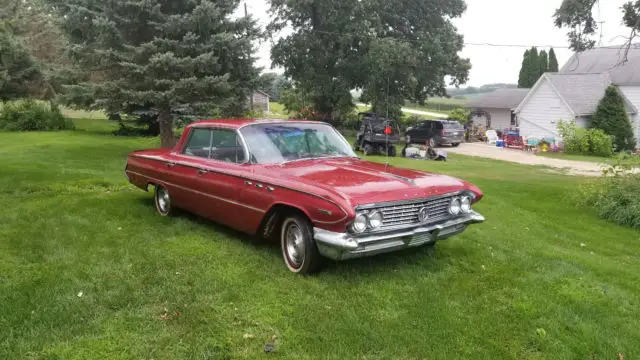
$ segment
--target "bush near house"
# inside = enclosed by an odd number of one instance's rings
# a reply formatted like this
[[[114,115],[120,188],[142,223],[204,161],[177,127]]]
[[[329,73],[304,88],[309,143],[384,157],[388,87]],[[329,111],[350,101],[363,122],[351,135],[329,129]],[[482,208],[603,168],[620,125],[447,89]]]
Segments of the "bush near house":
[[[628,172],[635,167],[640,167],[640,157],[636,155],[632,155],[628,153],[621,153],[616,156],[615,161],[603,170],[605,177],[601,178],[590,183],[581,185],[577,194],[576,199],[579,206],[587,206],[595,208],[598,214],[602,218],[621,225],[636,228],[640,228],[640,175]]]
[[[614,143],[616,151],[630,151],[635,148],[636,142],[631,123],[624,105],[624,101],[618,90],[615,86],[609,86],[605,92],[604,98],[600,101],[591,123],[591,127],[597,129],[602,129],[605,133],[614,137]]]
[[[613,153],[613,137],[606,134],[602,129],[587,129],[577,126],[575,120],[567,121],[558,121],[558,130],[563,140],[564,146],[564,151],[569,154],[577,154],[610,157]]]
[[[51,107],[48,103],[29,99],[30,100],[17,100],[4,102],[0,106],[0,131],[46,131],[67,130],[74,129],[73,122],[63,116],[59,109]]]

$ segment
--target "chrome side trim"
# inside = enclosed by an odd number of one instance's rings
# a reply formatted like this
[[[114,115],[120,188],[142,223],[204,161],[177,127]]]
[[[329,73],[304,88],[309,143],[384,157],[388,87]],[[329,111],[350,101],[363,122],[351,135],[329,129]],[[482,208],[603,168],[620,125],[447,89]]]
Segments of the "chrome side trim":
[[[211,167],[207,167],[206,170],[210,172],[226,175],[241,179],[247,181],[261,182],[268,185],[272,185],[273,189],[281,188],[315,197],[328,202],[336,206],[343,212],[344,216],[340,219],[332,222],[328,222],[313,220],[315,222],[323,224],[335,224],[344,221],[348,216],[348,212],[340,205],[332,200],[322,196],[294,188],[256,180],[242,175],[230,174],[220,170],[215,169]],[[129,156],[140,158],[166,163],[170,163],[167,160],[145,155],[136,154],[132,154]],[[180,162],[170,162],[174,164],[196,169],[200,169],[200,167]]]
[[[264,213],[267,211],[265,210],[259,209],[251,206],[227,199],[216,196],[199,191],[187,188],[162,180],[158,179],[133,171],[127,170],[127,172],[135,175],[144,177],[157,183],[160,183],[175,187],[183,190],[188,191],[204,196],[228,203],[246,208],[257,212]]]

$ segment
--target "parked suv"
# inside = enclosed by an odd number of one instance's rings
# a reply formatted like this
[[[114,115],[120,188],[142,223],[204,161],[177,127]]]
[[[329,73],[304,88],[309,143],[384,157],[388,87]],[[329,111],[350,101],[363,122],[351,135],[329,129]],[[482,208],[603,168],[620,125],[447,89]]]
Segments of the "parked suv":
[[[447,119],[443,120],[426,120],[416,126],[407,128],[405,134],[405,140],[407,144],[426,144],[429,140],[429,145],[433,147],[441,145],[449,144],[455,147],[460,145],[464,140],[464,128],[458,121]]]

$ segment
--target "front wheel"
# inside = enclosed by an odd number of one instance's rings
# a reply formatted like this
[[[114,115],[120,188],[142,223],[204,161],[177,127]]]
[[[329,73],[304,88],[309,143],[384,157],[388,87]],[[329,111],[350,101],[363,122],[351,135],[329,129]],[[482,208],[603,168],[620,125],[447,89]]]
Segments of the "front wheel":
[[[315,272],[320,268],[321,256],[318,250],[314,239],[312,226],[308,220],[302,216],[297,214],[293,214],[285,217],[282,223],[281,232],[281,249],[284,261],[289,270],[293,272],[307,275]]]
[[[458,147],[460,144],[461,143],[452,143],[452,147]]]

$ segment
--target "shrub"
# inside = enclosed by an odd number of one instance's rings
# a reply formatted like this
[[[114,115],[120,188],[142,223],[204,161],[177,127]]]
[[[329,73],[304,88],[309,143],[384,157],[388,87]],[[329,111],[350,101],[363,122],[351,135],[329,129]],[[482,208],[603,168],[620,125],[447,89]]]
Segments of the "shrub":
[[[589,206],[595,208],[601,218],[611,221],[620,225],[636,228],[640,228],[640,175],[632,175],[602,179],[587,185],[580,186],[578,205],[583,206]]]
[[[558,130],[564,144],[563,148],[566,153],[575,154],[591,155],[608,157],[613,154],[613,137],[609,136],[599,129],[586,129],[576,125],[575,120],[565,121],[558,121]]]
[[[640,228],[640,174],[634,174],[631,170],[640,166],[640,156],[627,153],[622,153],[617,155],[613,162],[609,166],[603,170],[604,177],[579,187],[576,198],[577,202],[579,206],[589,206],[595,208],[599,216],[605,219],[616,223],[620,225],[636,228]]]
[[[52,109],[48,103],[34,100],[16,100],[3,103],[0,107],[0,131],[51,131],[75,129],[71,120],[65,118],[58,109]]]
[[[601,100],[593,117],[591,124],[592,128],[602,129],[605,133],[614,137],[614,142],[617,151],[634,150],[636,142],[630,120],[625,107],[623,98],[615,86],[610,86],[606,89],[604,97]]]

